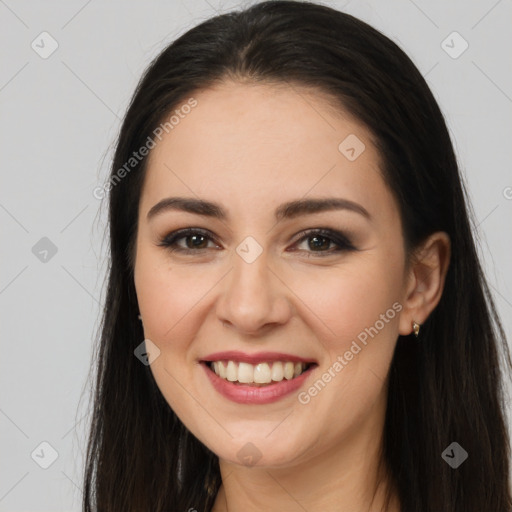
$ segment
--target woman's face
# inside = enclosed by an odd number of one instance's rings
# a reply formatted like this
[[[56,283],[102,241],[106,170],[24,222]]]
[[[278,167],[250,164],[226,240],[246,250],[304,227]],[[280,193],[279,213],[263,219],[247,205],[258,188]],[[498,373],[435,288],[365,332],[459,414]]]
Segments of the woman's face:
[[[198,105],[180,110],[179,120],[152,149],[140,202],[136,250],[135,285],[148,349],[159,347],[150,368],[165,399],[189,430],[222,459],[239,464],[288,467],[353,442],[357,438],[376,439],[381,435],[386,404],[386,379],[398,334],[411,332],[399,320],[406,291],[405,254],[398,208],[378,169],[378,155],[365,128],[347,116],[335,115],[324,99],[297,88],[228,83],[193,95]],[[177,202],[154,206],[171,198],[187,199],[194,212]],[[179,234],[171,247],[170,233],[193,227],[193,234]],[[339,201],[337,205],[318,206],[327,199]],[[200,201],[215,203],[216,207],[200,206]]]

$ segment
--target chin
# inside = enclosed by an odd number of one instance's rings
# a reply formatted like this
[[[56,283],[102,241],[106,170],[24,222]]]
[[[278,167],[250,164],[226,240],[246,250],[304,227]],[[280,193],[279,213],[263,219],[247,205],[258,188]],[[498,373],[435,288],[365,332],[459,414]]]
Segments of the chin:
[[[269,438],[252,436],[244,436],[243,438],[239,437],[230,441],[229,445],[223,442],[222,446],[206,445],[222,460],[233,464],[251,467],[272,468],[292,466],[303,453],[303,447],[298,443],[276,437],[271,440]]]

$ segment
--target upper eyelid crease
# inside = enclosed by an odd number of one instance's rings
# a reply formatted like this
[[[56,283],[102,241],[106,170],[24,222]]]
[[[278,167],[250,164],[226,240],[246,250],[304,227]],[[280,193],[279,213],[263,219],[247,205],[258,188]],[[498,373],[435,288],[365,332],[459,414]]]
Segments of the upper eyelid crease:
[[[369,221],[372,221],[372,217],[364,207],[357,203],[346,199],[333,197],[331,198],[315,198],[301,199],[284,203],[275,210],[274,214],[277,221],[294,218],[303,215],[317,213],[330,210],[338,210],[342,209],[358,213]],[[153,206],[149,211],[146,218],[150,220],[159,214],[171,210],[176,210],[219,219],[220,221],[229,220],[229,215],[221,205],[216,203],[195,198],[170,197],[162,200]]]

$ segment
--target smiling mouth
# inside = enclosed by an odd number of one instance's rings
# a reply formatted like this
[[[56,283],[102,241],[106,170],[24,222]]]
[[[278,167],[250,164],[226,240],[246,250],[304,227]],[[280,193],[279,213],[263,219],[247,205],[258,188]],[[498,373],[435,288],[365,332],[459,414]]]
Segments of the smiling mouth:
[[[202,361],[206,366],[219,377],[226,381],[236,385],[256,387],[262,387],[281,382],[284,380],[293,380],[308,371],[317,366],[317,364],[312,362],[311,363],[284,361],[263,362],[256,364],[252,364],[245,362],[239,362],[231,360],[221,360],[219,361]]]

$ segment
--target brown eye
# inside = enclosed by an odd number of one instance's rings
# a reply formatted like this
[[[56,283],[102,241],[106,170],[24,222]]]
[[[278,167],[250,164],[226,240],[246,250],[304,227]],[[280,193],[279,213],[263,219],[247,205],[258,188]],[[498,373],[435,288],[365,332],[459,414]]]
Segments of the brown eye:
[[[209,234],[209,233],[201,229],[188,228],[171,233],[162,239],[158,245],[170,248],[173,251],[182,252],[187,254],[204,250],[208,248],[208,242],[210,241],[214,242],[214,240]],[[185,247],[177,243],[182,240],[185,240]]]
[[[306,252],[312,253],[316,256],[325,256],[343,251],[352,251],[356,249],[345,235],[339,232],[328,229],[317,229],[301,232],[302,238],[299,239],[298,243],[305,241],[307,242],[307,247]],[[334,244],[334,250],[332,247]]]
[[[299,250],[314,256],[326,256],[343,251],[352,251],[357,250],[352,244],[346,236],[339,232],[328,229],[313,229],[299,233],[301,237],[296,244],[307,242],[307,247],[305,250],[301,249],[292,249],[292,251]],[[207,243],[212,241],[215,249],[219,247],[212,235],[207,231],[197,228],[186,228],[169,234],[161,240],[158,245],[169,248],[171,252],[177,252],[185,254],[189,254],[201,252],[209,248]],[[184,246],[180,243],[183,239],[185,241]]]

